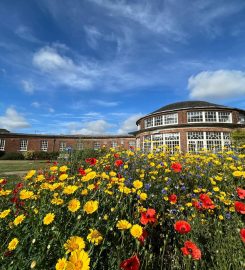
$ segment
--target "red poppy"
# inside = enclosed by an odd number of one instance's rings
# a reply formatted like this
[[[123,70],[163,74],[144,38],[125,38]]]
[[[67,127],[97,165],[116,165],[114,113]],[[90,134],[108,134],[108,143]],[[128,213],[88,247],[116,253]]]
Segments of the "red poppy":
[[[58,164],[58,162],[56,161],[52,163],[54,164],[52,165],[57,166]]]
[[[174,172],[181,172],[182,168],[182,165],[180,163],[174,162],[176,163],[172,163],[171,168]]]
[[[241,202],[236,201],[234,204],[235,208],[235,209],[238,213],[245,214],[245,204]]]
[[[200,194],[200,196],[199,197],[202,203],[202,207],[206,209],[214,209],[215,207],[215,206],[213,202],[207,194]]]
[[[92,166],[93,166],[97,163],[97,159],[95,158],[87,158],[89,159],[85,159],[86,163],[88,163]]]
[[[116,160],[114,164],[117,168],[118,167],[123,165],[123,161],[119,159],[120,160]]]
[[[81,167],[78,169],[79,174],[85,176],[86,174],[85,170]]]
[[[120,268],[124,270],[139,270],[140,266],[140,262],[138,256],[136,255],[130,258],[125,260],[120,264]]]
[[[175,204],[177,201],[177,195],[175,194],[171,194],[168,198],[171,204]]]
[[[156,213],[155,209],[149,209],[145,212],[141,213],[141,216],[140,220],[141,224],[145,225],[149,223],[155,223],[156,221]]]
[[[191,255],[192,259],[197,260],[201,259],[201,251],[194,243],[190,241],[186,241],[184,244],[184,247],[181,248],[182,251],[184,256],[189,255]]]
[[[105,170],[109,171],[111,169],[110,165],[106,165],[105,168]]]
[[[187,222],[183,220],[179,220],[181,221],[177,221],[174,225],[175,230],[181,234],[186,234],[190,232],[191,230],[191,225]]]
[[[115,153],[114,156],[115,158],[119,158],[121,156],[117,153]]]
[[[201,208],[201,203],[198,201],[193,201],[192,204],[197,210],[200,210]]]
[[[240,235],[243,242],[245,243],[245,228],[242,228],[240,231]]]
[[[241,199],[245,199],[245,190],[238,187],[236,190],[237,192],[238,197]]]
[[[144,245],[144,243],[146,239],[148,236],[148,234],[146,230],[144,229],[143,228],[143,232],[142,235],[137,239],[140,241],[141,245]]]

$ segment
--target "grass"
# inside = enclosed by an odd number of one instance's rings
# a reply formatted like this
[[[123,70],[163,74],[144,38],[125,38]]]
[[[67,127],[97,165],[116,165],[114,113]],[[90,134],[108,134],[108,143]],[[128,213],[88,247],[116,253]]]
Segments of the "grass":
[[[47,161],[43,160],[1,160],[0,163],[0,176],[4,174],[5,173],[13,172],[13,175],[17,174],[17,175],[22,173],[19,172],[25,172],[29,170],[34,169],[36,170],[41,169],[47,166]]]

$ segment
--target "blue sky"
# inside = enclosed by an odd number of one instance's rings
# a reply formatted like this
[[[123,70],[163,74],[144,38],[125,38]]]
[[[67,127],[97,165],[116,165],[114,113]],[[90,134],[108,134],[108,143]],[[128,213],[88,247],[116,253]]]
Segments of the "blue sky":
[[[165,0],[72,0],[0,0],[0,89],[1,93],[0,106],[0,127],[16,132],[68,134],[123,134],[136,129],[135,122],[138,118],[170,103],[186,100],[204,100],[241,108],[245,108],[245,2],[241,0],[228,1],[198,0],[193,1]]]

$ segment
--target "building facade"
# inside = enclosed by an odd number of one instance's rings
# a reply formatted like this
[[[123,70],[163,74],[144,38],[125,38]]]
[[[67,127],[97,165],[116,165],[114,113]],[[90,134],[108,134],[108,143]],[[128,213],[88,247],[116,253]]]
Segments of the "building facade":
[[[71,149],[81,150],[90,148],[97,150],[103,147],[122,147],[128,149],[131,147],[135,147],[135,137],[132,135],[126,135],[118,136],[114,135],[98,136],[68,135],[52,135],[34,134],[30,134],[12,133],[6,130],[5,131],[0,129],[0,151],[4,151],[5,153],[14,152],[38,151],[53,152],[62,152]]]
[[[180,102],[167,105],[141,118],[137,121],[138,131],[132,132],[131,135],[107,135],[95,136],[73,135],[52,135],[12,133],[4,129],[0,129],[0,151],[11,152],[41,151],[52,152],[61,152],[68,149],[73,149],[82,150],[87,148],[98,149],[104,146],[108,148],[120,146],[127,149],[131,147],[136,147],[146,151],[151,151],[159,147],[167,148],[172,152],[179,150],[186,152],[196,152],[205,149],[217,152],[230,145],[231,141],[231,132],[236,129],[241,129],[245,131],[245,110],[220,105],[202,101],[188,101],[184,102]]]
[[[136,136],[136,146],[146,151],[150,151],[161,146],[167,148],[173,153],[177,148],[184,152],[196,152],[205,149],[217,152],[221,150],[224,146],[229,146],[231,142],[231,132],[235,129],[241,129],[245,130],[245,111],[241,109],[233,108],[207,102],[201,101],[188,101],[186,102],[180,102],[167,105],[139,119],[136,123],[138,127],[138,131],[131,133]]]

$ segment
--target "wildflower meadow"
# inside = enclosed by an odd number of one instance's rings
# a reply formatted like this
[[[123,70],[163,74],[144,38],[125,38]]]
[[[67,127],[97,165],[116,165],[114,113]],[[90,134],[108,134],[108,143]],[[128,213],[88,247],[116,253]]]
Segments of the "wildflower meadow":
[[[161,151],[146,153],[132,149],[128,150],[112,148],[97,158],[92,157],[77,161],[75,165],[71,162],[64,163],[50,162],[44,170],[31,170],[21,179],[15,182],[6,178],[0,180],[0,269],[28,269],[85,270],[89,269],[106,270],[121,269],[125,270],[190,269],[240,270],[245,268],[245,226],[244,222],[245,212],[245,154],[232,151],[219,152],[215,154],[204,151],[197,154],[192,153],[179,153],[171,154]]]

